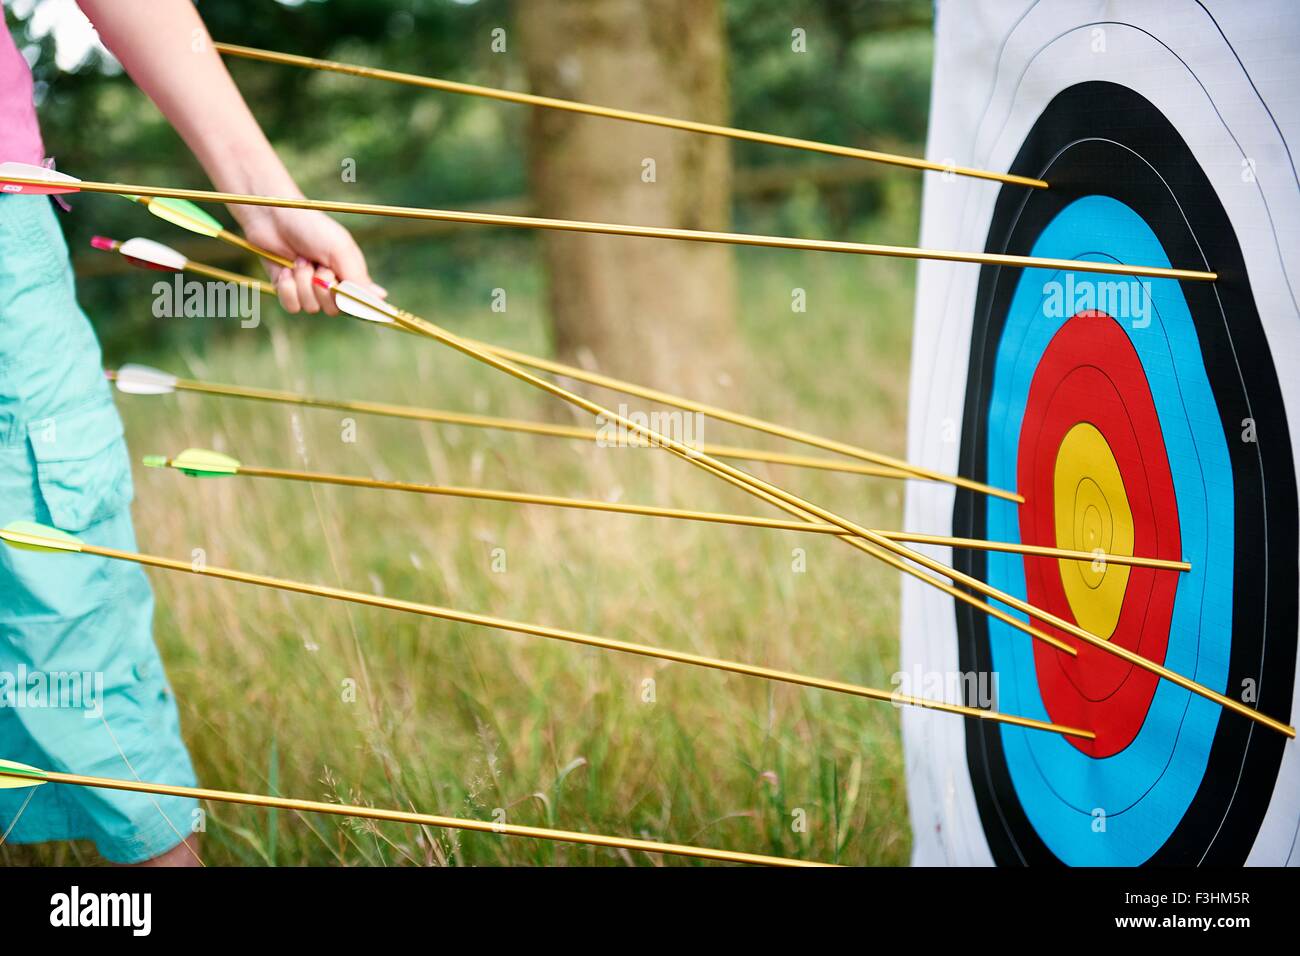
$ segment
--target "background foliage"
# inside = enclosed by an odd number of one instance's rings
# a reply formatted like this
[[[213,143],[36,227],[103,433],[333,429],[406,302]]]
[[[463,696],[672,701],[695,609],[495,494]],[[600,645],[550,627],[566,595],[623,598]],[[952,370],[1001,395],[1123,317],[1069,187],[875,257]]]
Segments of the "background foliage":
[[[308,196],[464,208],[526,193],[524,109],[394,85],[232,60],[229,66],[261,122]],[[726,0],[734,125],[837,143],[922,150],[930,68],[930,3],[926,0]],[[493,27],[512,28],[507,0],[301,0],[207,0],[198,6],[215,40],[517,89],[526,88],[518,52],[492,53],[489,43]],[[30,20],[9,15],[15,39],[33,65],[45,144],[61,168],[86,178],[210,188],[204,173],[159,113],[112,61],[93,53],[74,70],[58,69],[53,36],[33,37]],[[737,226],[839,236],[891,203],[890,189],[915,187],[895,177],[824,195],[798,190],[737,209]],[[176,336],[200,349],[211,332],[161,324],[139,308],[139,277],[83,283],[82,297],[111,359]],[[445,295],[464,294],[485,241],[523,246],[515,255],[531,255],[531,237],[496,234],[488,240],[469,229],[447,242],[425,243],[410,256],[394,251],[393,273],[415,266],[439,278]],[[94,209],[65,219],[71,247],[80,256],[95,232],[123,238],[149,233],[154,224],[140,211],[107,197],[77,200]],[[734,148],[738,168],[817,162],[816,157],[743,143]],[[357,183],[340,183],[340,163],[347,157],[356,161]],[[807,32],[808,53],[791,54],[791,30]]]

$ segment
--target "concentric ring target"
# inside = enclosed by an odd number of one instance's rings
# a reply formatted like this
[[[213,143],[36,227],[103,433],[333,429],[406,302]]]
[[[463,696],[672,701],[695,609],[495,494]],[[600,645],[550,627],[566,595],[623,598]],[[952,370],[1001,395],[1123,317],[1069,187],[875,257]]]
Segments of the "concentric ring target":
[[[1020,492],[1023,504],[918,482],[908,484],[904,525],[928,532],[1189,561],[1188,572],[1000,553],[934,549],[936,557],[1052,615],[1293,726],[1300,717],[1300,518],[1295,457],[1300,443],[1300,232],[1300,167],[1292,144],[1300,140],[1300,62],[1286,54],[1300,42],[1300,8],[1281,0],[1242,4],[1218,0],[1033,0],[1001,5],[939,0],[928,157],[1042,178],[1049,188],[992,187],[929,176],[925,186],[920,240],[924,246],[1213,271],[1217,281],[1105,280],[1078,271],[919,264],[907,449],[910,460]],[[1073,658],[919,583],[902,582],[901,670],[911,679],[956,679],[968,702],[1092,729],[1092,741],[958,724],[924,713],[901,715],[915,862],[919,864],[1300,864],[1300,750],[1285,736],[1036,621],[1079,651]]]
[[[958,494],[952,522],[956,534],[1183,558],[1194,566],[1190,573],[1058,563],[999,554],[959,554],[956,566],[1226,694],[1244,694],[1264,713],[1288,719],[1295,674],[1297,621],[1296,479],[1278,379],[1230,222],[1178,133],[1150,102],[1122,86],[1094,81],[1066,89],[1052,100],[1028,135],[1012,171],[1049,179],[1052,190],[1003,193],[992,216],[988,251],[1213,269],[1222,277],[1212,285],[1161,280],[1099,281],[1084,274],[985,268],[976,299],[960,459],[962,473],[1025,494],[1024,504]],[[1244,862],[1273,792],[1285,740],[1092,647],[1071,660],[984,616],[957,608],[960,669],[997,674],[1001,708],[1094,729],[1098,740],[1079,745],[1051,735],[967,727],[967,756],[985,836],[997,862],[1096,864]]]

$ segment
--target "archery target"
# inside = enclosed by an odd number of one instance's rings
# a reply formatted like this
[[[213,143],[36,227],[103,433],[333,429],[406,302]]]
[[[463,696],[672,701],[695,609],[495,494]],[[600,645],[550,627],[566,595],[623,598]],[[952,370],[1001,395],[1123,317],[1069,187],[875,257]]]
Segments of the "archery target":
[[[919,271],[909,448],[913,461],[1020,492],[1024,504],[920,482],[909,486],[905,522],[908,529],[1191,562],[1189,572],[968,551],[938,555],[978,578],[1290,724],[1296,722],[1297,597],[1300,586],[1295,450],[1300,410],[1300,309],[1295,298],[1300,190],[1287,141],[1300,131],[1300,102],[1284,92],[1300,83],[1292,52],[1300,35],[1300,13],[1286,3],[1037,1],[1020,3],[940,3],[929,157],[1046,179],[1046,191],[931,176],[925,187],[922,246],[1213,270],[1216,283],[1106,277],[1077,272],[924,263]],[[906,581],[903,598],[903,670],[912,675],[992,674],[998,710],[1095,730],[1093,741],[918,712],[903,715],[915,862],[973,864],[1300,863],[1300,773],[1293,741],[1036,621],[1035,625],[1080,648],[1074,659],[916,582]]]

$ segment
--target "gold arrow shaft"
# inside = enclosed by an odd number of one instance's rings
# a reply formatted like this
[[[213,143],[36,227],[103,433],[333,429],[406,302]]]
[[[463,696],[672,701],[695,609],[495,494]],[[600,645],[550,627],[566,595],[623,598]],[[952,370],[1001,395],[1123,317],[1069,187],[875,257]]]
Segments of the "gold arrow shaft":
[[[939,163],[919,158],[742,129],[532,94],[522,93],[431,77],[270,51],[232,44],[214,43],[214,48],[223,55],[385,81],[429,89],[660,127],[887,164],[924,171],[932,171],[1036,188],[1047,188],[1048,183],[1040,179],[962,166]]]
[[[366,401],[330,399],[277,390],[178,379],[174,386],[178,390],[212,395],[336,410],[467,427],[484,428],[596,442],[601,438],[596,430],[507,418]],[[709,454],[728,459],[754,461],[882,478],[901,479],[917,477],[899,469],[843,462],[835,459],[797,455],[724,445],[702,444],[699,448]],[[634,447],[650,447],[643,439],[636,437]],[[107,370],[106,375],[112,381],[117,373]]]
[[[119,550],[80,542],[78,552],[153,567],[406,613],[668,661],[887,702],[1090,739],[1095,735],[1090,731],[989,710],[944,702],[766,667],[547,626],[368,593],[175,560],[155,555]]]
[[[237,473],[244,476],[451,497],[723,524],[773,530],[842,535],[842,529],[832,524],[767,518],[756,516],[633,504],[473,487],[432,485],[366,477],[253,466],[241,463]],[[1119,565],[1185,572],[1191,569],[1189,563],[1149,557],[1074,550],[1007,542],[890,530],[872,529],[892,541],[1038,556],[1062,560]]]
[[[402,811],[194,787],[171,785],[41,770],[40,775],[13,773],[0,767],[0,776],[29,780],[38,779],[48,783],[178,797],[299,812],[321,814],[460,830],[664,854],[715,861],[781,867],[819,867],[832,865],[817,862],[689,845],[513,824],[491,822],[408,811]]]
[[[1215,281],[1215,272],[1155,266],[923,248],[866,243],[623,224],[416,207],[244,194],[214,191],[78,180],[75,189],[85,192],[183,199],[192,201],[311,210],[342,214],[378,215],[396,218],[452,222],[474,225],[688,241],[793,250],[931,260],[1019,268],[1035,268],[1125,276],[1176,279],[1186,281]],[[44,180],[7,176],[4,181],[22,185],[47,186]]]
[[[275,288],[270,282],[245,275],[236,273],[206,264],[189,261],[186,266],[186,270],[223,282],[230,282],[251,287],[264,294],[274,296]]]

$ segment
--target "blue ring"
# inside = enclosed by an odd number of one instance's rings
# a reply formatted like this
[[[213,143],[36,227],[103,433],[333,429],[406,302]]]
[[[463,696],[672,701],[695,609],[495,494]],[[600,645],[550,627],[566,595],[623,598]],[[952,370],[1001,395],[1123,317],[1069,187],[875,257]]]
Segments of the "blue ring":
[[[1221,707],[1161,680],[1137,738],[1124,750],[1105,759],[1088,756],[1058,736],[1014,727],[1000,728],[1008,769],[1022,807],[1044,843],[1066,864],[1123,866],[1144,863],[1166,842],[1201,786]],[[1216,690],[1225,691],[1231,644],[1234,544],[1234,487],[1227,443],[1188,306],[1175,279],[1143,280],[1150,303],[1148,326],[1120,322],[1138,353],[1152,393],[1173,478],[1184,558],[1193,568],[1179,577],[1165,662],[1168,667]],[[1049,341],[1074,312],[1048,318],[1043,307],[1047,282],[1066,282],[1067,273],[1027,268],[1019,280],[998,347],[988,414],[988,482],[997,487],[1015,487],[1020,433],[1031,381]],[[1169,261],[1153,232],[1130,207],[1110,197],[1088,196],[1064,208],[1035,241],[1032,255],[1065,259],[1102,260],[1169,266]],[[1050,720],[1039,693],[1031,638],[1001,622],[989,619],[990,646],[1001,710]],[[991,552],[987,562],[988,583],[1025,600],[1027,596],[1021,557]],[[988,537],[1019,542],[1018,505],[989,496],[986,503]],[[1077,285],[1111,278],[1073,273]]]

